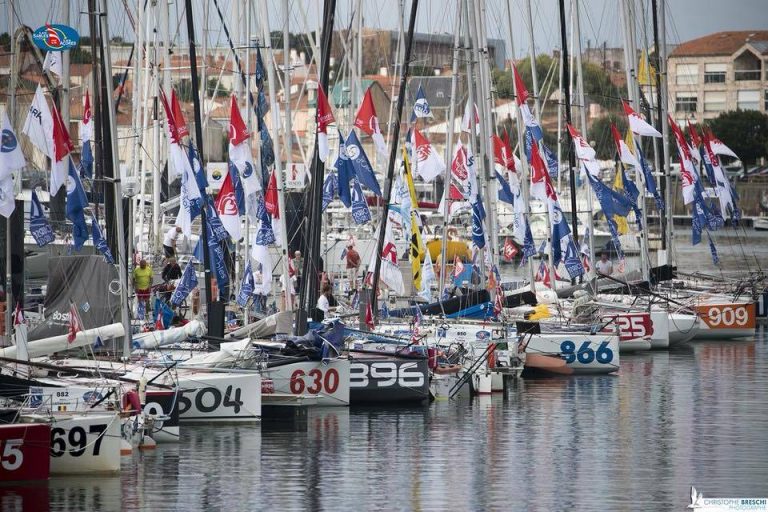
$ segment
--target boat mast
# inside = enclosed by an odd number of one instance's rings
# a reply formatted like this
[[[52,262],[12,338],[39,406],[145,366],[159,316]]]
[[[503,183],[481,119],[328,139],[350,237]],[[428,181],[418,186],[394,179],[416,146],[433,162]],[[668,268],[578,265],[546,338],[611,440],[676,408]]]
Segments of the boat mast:
[[[275,157],[274,170],[278,195],[279,223],[279,232],[282,258],[283,275],[288,276],[289,264],[288,258],[287,225],[286,217],[285,190],[284,186],[286,173],[281,166],[281,152],[279,130],[281,124],[279,106],[277,99],[277,84],[275,74],[274,48],[272,48],[268,23],[268,17],[266,2],[258,2],[260,9],[260,16],[265,48],[268,58],[266,65],[272,118],[272,123],[274,134],[273,144]],[[286,127],[283,140],[290,140],[290,133]],[[284,93],[289,95],[289,81],[284,86]],[[286,7],[286,26],[284,30],[284,36],[287,31],[288,10]],[[291,305],[290,295],[286,289],[287,304]],[[286,111],[286,123],[289,128],[290,123],[288,119],[290,112]],[[319,190],[322,194],[322,187],[323,179],[321,174]],[[286,144],[286,151],[289,155],[292,147]],[[267,269],[266,273],[271,279],[272,269]],[[265,269],[262,269],[262,279],[264,279]],[[319,228],[317,235],[319,240]],[[303,274],[306,280],[307,274]],[[262,130],[267,128],[263,125]],[[290,155],[287,160],[290,162]]]
[[[659,214],[662,228],[662,249],[657,256],[659,265],[672,262],[673,222],[671,199],[670,152],[668,135],[669,127],[666,119],[667,115],[667,68],[665,10],[665,0],[652,0],[654,44],[656,50],[657,60],[656,87],[657,105],[659,112],[659,120],[662,136],[663,175],[660,181],[661,193],[664,198],[666,215]]]
[[[580,0],[572,0],[572,4],[574,25],[575,49],[575,55],[577,75],[577,100],[580,106],[579,112],[580,130],[585,138],[587,135],[587,129],[586,106],[583,76],[580,22]],[[594,235],[594,217],[593,212],[594,208],[592,192],[588,189],[586,191],[587,198],[588,220],[587,225],[590,231],[591,236],[588,237],[589,257],[591,262],[595,262]],[[595,273],[591,269],[589,273]]]
[[[464,0],[457,0],[457,8],[454,26],[454,38],[452,64],[451,91],[448,117],[446,122],[447,132],[447,141],[445,162],[447,163],[443,178],[443,202],[444,206],[440,266],[440,278],[438,292],[438,298],[442,301],[442,291],[445,285],[445,276],[447,245],[447,229],[449,218],[449,197],[453,150],[453,143],[455,124],[456,91],[458,80],[458,67],[460,48],[460,34]]]
[[[123,199],[116,131],[116,115],[113,97],[111,91],[104,97],[106,114],[105,119],[107,125],[103,131],[105,142],[110,144],[111,161],[105,167],[107,179],[112,181],[113,187],[116,230],[117,237],[118,271],[121,288],[121,320],[125,331],[122,350],[123,357],[127,359],[130,355],[131,347],[131,326],[128,308],[128,282],[127,278],[128,262],[126,251],[125,225],[123,215]],[[107,0],[103,0],[102,12],[98,14],[100,22],[100,37],[103,54],[102,71],[102,77],[112,77],[112,71],[108,23]],[[91,15],[96,16],[97,12]]]
[[[299,303],[296,311],[295,333],[300,335],[306,333],[307,327],[308,313],[314,306],[317,294],[318,281],[312,273],[319,263],[322,220],[321,204],[325,165],[320,159],[316,130],[309,196],[305,204],[310,210],[305,217],[306,249],[301,274],[304,278],[299,295]],[[330,59],[330,53],[332,45],[336,0],[325,0],[323,12],[319,77],[319,85],[324,91],[328,91]],[[289,293],[288,286],[285,294]]]
[[[419,0],[412,0],[409,23],[404,56],[402,64],[396,116],[394,122],[392,137],[390,145],[390,152],[387,175],[384,187],[384,192],[382,214],[376,248],[372,288],[370,300],[373,313],[378,318],[377,296],[381,266],[381,255],[385,237],[388,218],[388,206],[390,201],[399,137],[402,114],[405,101],[408,72],[413,43],[413,36]]]
[[[192,94],[194,109],[196,146],[198,158],[202,164],[204,160],[203,136],[197,67],[196,48],[194,26],[192,0],[185,0],[186,20],[189,43],[189,57],[191,77]],[[202,248],[204,264],[204,278],[209,334],[215,337],[223,337],[223,322],[212,322],[211,315],[214,309],[212,302],[210,255],[207,224],[207,204],[203,204],[201,211],[201,228]],[[213,332],[212,327],[218,328],[219,332]],[[207,191],[204,198],[207,199]]]
[[[522,157],[520,160],[522,167],[519,178],[522,200],[526,206],[525,218],[520,220],[529,224],[530,214],[529,179],[529,164],[524,152],[524,121],[522,115],[522,111],[516,106],[515,110],[516,114],[516,126],[518,145],[521,150]],[[515,58],[515,50],[512,25],[512,18],[510,2],[506,2],[508,27],[509,31],[511,55],[513,62]],[[529,277],[531,292],[535,293],[535,273],[532,259],[528,258]],[[516,98],[518,97],[517,84],[513,77],[513,92]],[[509,158],[514,158],[514,155],[509,155]]]
[[[474,32],[472,20],[469,14],[471,10],[469,4],[470,0],[463,1],[463,15],[466,28],[464,34],[465,55],[468,98],[467,103],[470,109],[474,109],[476,101],[475,90],[475,85],[482,81],[479,76],[475,80],[475,59],[474,52],[476,39],[472,37]],[[478,154],[475,147],[476,143],[476,132],[474,123],[470,122],[470,130],[467,138],[468,154],[472,154],[474,162],[471,164],[476,166],[478,159],[482,160],[483,153]],[[485,259],[481,257],[481,275],[485,276],[484,267],[484,263]],[[469,158],[467,158],[467,167],[470,166]],[[479,181],[476,175],[476,182],[480,182]]]

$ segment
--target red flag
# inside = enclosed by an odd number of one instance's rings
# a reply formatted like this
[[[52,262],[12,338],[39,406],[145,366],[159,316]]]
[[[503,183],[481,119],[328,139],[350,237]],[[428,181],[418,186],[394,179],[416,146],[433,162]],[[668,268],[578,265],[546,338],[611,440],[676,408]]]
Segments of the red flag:
[[[249,139],[249,135],[246,125],[242,118],[240,110],[237,103],[236,97],[233,93],[231,97],[230,119],[229,132],[229,140],[232,145],[237,145]]]
[[[325,162],[329,155],[327,131],[327,127],[335,121],[331,108],[323,88],[318,83],[317,111],[316,114],[318,149],[320,160]]]
[[[539,268],[535,277],[535,281],[544,283],[543,284],[547,287],[551,288],[551,284],[550,280],[551,278],[548,266],[546,264],[543,260],[540,264]]]
[[[365,321],[366,325],[369,329],[373,329],[375,326],[373,312],[371,303],[369,302],[366,306]]]
[[[453,274],[455,278],[462,274],[464,270],[464,266],[462,261],[461,260],[458,255],[455,256],[454,266],[454,270]]]
[[[173,112],[171,106],[168,101],[167,97],[165,93],[161,87],[160,92],[160,98],[166,115],[167,123],[167,127],[169,134],[170,143],[179,144],[180,138],[176,125]]]
[[[68,335],[67,337],[68,343],[72,343],[75,340],[77,332],[83,331],[83,326],[78,313],[76,307],[74,303],[70,302],[69,317]]]
[[[231,174],[227,172],[221,188],[218,193],[215,203],[215,208],[225,228],[233,240],[239,240],[241,235],[240,227],[240,221],[236,198],[231,178]]]
[[[266,210],[271,214],[273,218],[278,219],[279,217],[279,211],[278,194],[275,170],[273,170],[271,174],[266,192],[264,197]]]
[[[492,137],[494,152],[494,163],[501,166],[510,171],[515,172],[515,164],[511,151],[509,151],[504,141],[494,134]]]
[[[504,303],[504,295],[501,287],[496,287],[496,296],[494,302],[494,315],[498,317],[501,313],[503,309]]]
[[[180,140],[189,135],[189,130],[186,123],[181,109],[180,104],[174,90],[172,90],[171,99],[173,116],[176,127]]]
[[[13,324],[15,325],[19,325],[26,322],[25,320],[23,311],[21,307],[21,303],[17,302],[15,310],[13,314]]]
[[[91,112],[90,99],[89,93],[87,89],[86,90],[84,102],[84,109],[82,123],[86,124],[90,123],[92,116]]]
[[[54,104],[53,109],[53,137],[55,152],[55,158],[57,162],[61,160],[75,148],[70,138],[68,131],[59,111]]]
[[[155,330],[164,330],[165,328],[164,321],[163,323],[162,311],[158,311],[158,313],[155,324]]]
[[[380,131],[378,120],[373,101],[370,86],[366,91],[363,99],[355,118],[355,126],[367,134],[370,135]]]
[[[548,199],[558,200],[555,192],[545,165],[542,159],[538,148],[538,144],[533,144],[531,152],[531,178],[530,194],[532,198],[544,201]]]
[[[524,104],[527,100],[529,96],[528,92],[517,70],[516,66],[513,65],[513,69],[515,86],[517,90],[517,106]]]
[[[691,141],[694,148],[698,148],[701,145],[702,141],[696,129],[695,125],[688,120],[688,130]]]
[[[503,256],[505,260],[511,262],[518,252],[518,250],[510,238],[506,238],[504,245],[503,252]]]

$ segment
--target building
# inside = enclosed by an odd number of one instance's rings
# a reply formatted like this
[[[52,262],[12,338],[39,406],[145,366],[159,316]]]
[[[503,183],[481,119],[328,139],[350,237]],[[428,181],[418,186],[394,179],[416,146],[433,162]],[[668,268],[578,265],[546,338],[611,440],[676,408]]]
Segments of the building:
[[[668,63],[669,111],[678,122],[693,118],[699,121],[716,117],[721,113],[738,109],[768,111],[768,31],[738,31],[720,32],[682,43],[670,53]]]

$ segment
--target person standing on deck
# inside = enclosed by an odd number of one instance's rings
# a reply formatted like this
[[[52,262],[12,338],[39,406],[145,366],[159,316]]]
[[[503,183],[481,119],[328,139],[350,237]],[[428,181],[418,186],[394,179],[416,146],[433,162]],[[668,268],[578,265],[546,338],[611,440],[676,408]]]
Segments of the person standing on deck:
[[[165,258],[172,258],[176,257],[176,247],[178,238],[182,235],[182,227],[176,226],[170,229],[166,234],[164,238],[163,243],[164,254]]]
[[[596,270],[599,274],[608,275],[612,275],[613,269],[612,262],[608,258],[607,252],[601,252],[601,258],[595,265]]]
[[[153,275],[153,271],[145,259],[142,259],[137,267],[135,267],[132,275],[134,287],[136,294],[137,300],[145,303],[145,311],[150,311],[150,298]]]
[[[301,290],[302,282],[303,259],[301,252],[297,250],[294,254],[293,263],[293,267],[295,282],[294,290]]]
[[[359,254],[354,247],[354,245],[351,241],[348,245],[346,255],[346,268],[348,272],[348,276],[351,290],[357,290],[357,277],[361,259]]]

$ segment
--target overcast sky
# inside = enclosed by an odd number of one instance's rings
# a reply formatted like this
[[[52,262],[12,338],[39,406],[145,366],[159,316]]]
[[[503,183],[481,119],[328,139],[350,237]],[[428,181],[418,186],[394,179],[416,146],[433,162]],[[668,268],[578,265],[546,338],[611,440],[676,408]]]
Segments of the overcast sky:
[[[768,0],[667,0],[667,43],[678,43],[717,31],[730,30],[768,29]],[[620,46],[622,39],[619,0],[581,0],[582,47],[596,46],[605,41],[611,46]],[[558,0],[532,0],[536,52],[549,52],[560,45],[559,34]],[[417,31],[433,33],[452,33],[458,0],[420,0],[417,24]],[[67,0],[14,0],[16,24],[20,20],[34,29],[46,22],[62,22],[61,7]],[[398,29],[398,0],[363,0],[364,26],[372,28]],[[289,0],[291,14],[289,18],[291,32],[317,28],[323,1],[317,0]],[[507,11],[505,0],[487,0],[487,29],[489,37],[502,38],[507,42],[507,55],[510,51]],[[226,45],[226,40],[217,17],[213,0],[193,0],[197,31],[202,32],[205,6],[209,5],[208,39],[211,44]],[[525,22],[525,0],[511,0],[515,53],[518,58],[528,54],[528,33]],[[133,40],[133,31],[124,11],[122,0],[109,0],[110,33]],[[635,0],[638,10],[638,43],[642,48],[644,40],[652,43],[650,0]],[[171,7],[172,31],[176,42],[186,44],[186,26],[182,14],[184,0],[173,0]],[[70,0],[71,25],[87,36],[87,0]],[[267,2],[270,29],[281,30],[284,22],[283,0],[262,0]],[[337,0],[336,29],[348,26],[354,8],[360,0]],[[8,0],[1,0],[0,33],[8,30]],[[231,22],[233,0],[218,0],[227,22]],[[253,7],[252,34],[258,33],[259,7]],[[405,0],[406,15],[403,23],[406,27],[410,0]],[[136,5],[140,0],[128,0],[128,5]]]

